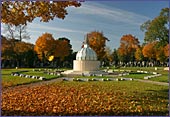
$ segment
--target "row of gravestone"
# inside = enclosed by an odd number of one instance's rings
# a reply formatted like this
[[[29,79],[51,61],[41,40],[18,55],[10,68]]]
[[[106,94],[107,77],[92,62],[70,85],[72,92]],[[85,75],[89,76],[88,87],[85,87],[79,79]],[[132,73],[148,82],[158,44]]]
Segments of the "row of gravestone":
[[[137,73],[143,73],[148,74],[149,73],[155,75],[159,73],[155,72],[151,72],[145,71],[137,70]]]
[[[15,76],[17,76],[27,78],[35,79],[42,80],[46,80],[46,78],[39,76],[34,76],[23,74],[18,73],[20,72],[14,72],[10,75]]]
[[[91,78],[93,79],[85,78],[62,78],[62,81],[131,81],[134,79],[130,78],[119,78],[121,79],[117,78],[105,78],[107,79],[101,78]]]
[[[104,74],[95,74],[85,73],[87,74],[83,73],[82,72],[82,76],[104,76]],[[126,73],[121,73],[117,75],[119,76],[125,76],[130,74],[128,73],[124,72]]]
[[[133,71],[129,70],[120,70],[114,69],[116,70],[109,69],[108,71],[107,70],[103,70],[108,72],[109,73],[118,72],[125,72],[126,75],[126,72],[129,76],[128,72],[129,73]],[[147,73],[145,74],[150,73],[155,75],[159,73],[155,72],[151,72],[139,70],[137,70],[137,73]],[[121,73],[123,74],[125,73]]]
[[[42,73],[50,75],[54,75],[61,76],[61,73],[57,72],[49,72],[45,71]]]
[[[150,73],[154,75],[145,76],[144,79],[148,79],[158,77],[162,75],[163,74],[156,73],[158,72],[154,72],[142,71],[139,70],[136,72],[141,73],[147,73],[145,74]]]
[[[42,72],[43,70],[43,73],[50,75],[54,75],[61,76],[62,75],[61,72],[63,71],[58,71],[50,69],[33,69],[33,71],[38,72]]]
[[[59,73],[63,72],[63,70],[55,69],[33,69],[33,71],[39,72],[43,71],[48,72],[61,72]]]
[[[80,75],[85,76],[103,76],[103,74],[97,74],[87,73],[83,73]]]
[[[117,72],[131,72],[131,70],[126,70],[114,69],[115,70],[111,69],[105,69],[102,71],[110,73]]]
[[[163,74],[154,74],[156,75],[145,76],[144,79],[148,79],[158,77],[162,75]]]

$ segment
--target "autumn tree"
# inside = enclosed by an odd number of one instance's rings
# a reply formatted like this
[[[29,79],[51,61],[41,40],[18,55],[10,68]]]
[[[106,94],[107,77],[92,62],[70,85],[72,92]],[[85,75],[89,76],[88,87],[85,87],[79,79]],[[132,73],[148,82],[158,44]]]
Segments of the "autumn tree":
[[[72,49],[72,45],[70,44],[70,40],[67,38],[65,37],[61,37],[63,38],[58,38],[58,40],[67,41],[68,43],[68,47],[70,48],[70,52],[71,54],[73,50]]]
[[[13,49],[14,47],[11,41],[6,39],[5,37],[1,35],[1,55],[2,59],[9,60],[14,58],[14,50]]]
[[[54,38],[53,38],[52,34],[48,33],[44,33],[43,35],[38,38],[35,44],[34,50],[35,50],[40,60],[48,59],[49,56],[54,54],[54,51],[56,47],[56,43]]]
[[[52,34],[46,33],[44,34],[37,39],[34,49],[38,55],[39,59],[43,61],[44,63],[50,56],[54,56],[54,59],[59,58],[58,60],[64,60],[64,58],[70,54],[71,54],[72,47],[70,43],[70,40],[66,38],[60,38],[56,40],[53,38]]]
[[[32,66],[34,61],[34,57],[35,57],[33,49],[34,49],[34,45],[29,43],[23,42],[17,41],[19,42],[16,42],[13,50],[14,50],[15,55],[15,59],[17,63],[17,66],[27,65],[26,64],[30,66]]]
[[[164,48],[164,53],[166,57],[169,57],[170,55],[169,56],[170,50],[170,44],[167,44]]]
[[[141,28],[141,30],[145,32],[145,36],[144,39],[146,43],[150,43],[156,41],[160,41],[160,43],[159,44],[163,46],[165,46],[168,42],[169,33],[167,32],[169,31],[168,26],[168,20],[169,12],[169,8],[165,8],[161,10],[160,15],[153,19],[154,20],[149,20],[147,21],[143,24],[142,24],[140,28]]]
[[[5,61],[11,61],[11,65],[12,64],[19,67],[19,66],[23,65],[24,67],[24,65],[29,66],[33,66],[33,64],[35,56],[33,49],[34,45],[29,43],[23,42],[18,41],[14,39],[9,39],[9,40],[2,36],[1,35],[2,41],[1,39],[2,43],[1,48],[2,56],[2,60]]]
[[[105,56],[106,52],[105,50],[106,42],[107,41],[109,41],[103,34],[102,32],[94,31],[89,33],[88,32],[87,37],[88,43],[91,48],[95,51],[97,55],[99,60],[103,60]]]
[[[142,61],[144,57],[142,51],[142,47],[139,46],[136,50],[135,55],[135,59],[138,61]]]
[[[135,52],[138,47],[139,47],[139,43],[138,39],[130,34],[126,35],[123,35],[120,41],[120,47],[118,49],[118,53],[120,60],[124,62],[133,61],[135,60]]]
[[[167,58],[164,52],[164,47],[162,46],[160,46],[156,48],[156,60],[162,63],[166,61]]]
[[[142,52],[144,56],[145,57],[149,58],[151,60],[155,60],[156,58],[156,51],[157,53],[156,48],[156,44],[159,42],[154,41],[156,42],[149,43],[144,46]]]
[[[29,22],[32,22],[35,18],[39,17],[41,22],[47,22],[56,18],[64,19],[67,14],[68,14],[66,8],[70,6],[78,7],[82,6],[81,5],[79,1],[2,1],[1,12],[1,19],[2,23],[13,25],[17,26],[21,24],[22,25],[26,25],[28,21]]]
[[[59,38],[59,39],[55,41],[56,45],[54,54],[56,58],[57,57],[61,58],[60,59],[60,60],[64,60],[65,57],[71,54],[72,50],[72,48],[70,47],[72,47],[70,43],[70,42],[71,41],[66,38]]]

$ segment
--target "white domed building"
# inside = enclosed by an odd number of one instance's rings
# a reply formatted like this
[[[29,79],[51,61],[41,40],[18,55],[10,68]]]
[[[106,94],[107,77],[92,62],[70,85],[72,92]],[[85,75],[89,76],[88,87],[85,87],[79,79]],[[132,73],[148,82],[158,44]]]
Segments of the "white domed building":
[[[68,75],[68,74],[75,75],[81,75],[85,73],[86,75],[86,73],[91,74],[107,74],[106,72],[102,71],[99,70],[100,66],[100,61],[98,61],[97,56],[97,55],[93,49],[89,47],[87,40],[86,38],[86,41],[84,45],[83,46],[80,51],[79,50],[76,56],[76,60],[73,61],[73,70],[68,70],[62,73]]]
[[[73,70],[76,71],[95,71],[99,70],[100,65],[100,61],[97,60],[97,56],[94,50],[92,48],[91,49],[87,43],[85,43],[82,49],[79,51],[78,52],[76,56],[76,60],[74,60],[73,66]]]

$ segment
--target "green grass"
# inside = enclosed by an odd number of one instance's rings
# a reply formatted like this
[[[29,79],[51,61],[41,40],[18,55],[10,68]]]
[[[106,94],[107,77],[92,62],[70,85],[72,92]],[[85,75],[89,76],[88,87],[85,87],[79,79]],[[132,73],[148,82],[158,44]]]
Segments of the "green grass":
[[[8,115],[12,116],[14,115],[18,115],[37,116],[35,115],[43,116],[43,115],[47,116],[72,115],[70,116],[77,115],[84,115],[90,116],[101,115],[110,116],[108,115],[117,116],[115,115],[124,116],[122,115],[131,116],[137,116],[135,115],[142,116],[140,115],[147,116],[153,116],[151,115],[157,116],[161,115],[162,116],[168,115],[168,86],[162,86],[156,85],[140,82],[135,81],[117,82],[74,82],[62,81],[60,82],[55,82],[51,84],[46,85],[42,84],[38,86],[30,87],[20,87],[19,89],[14,87],[12,90],[7,90],[6,92],[2,92],[2,115]]]
[[[151,74],[144,74],[140,73],[142,74],[136,73],[138,74],[131,74],[124,76],[120,76],[123,77],[129,78],[140,79],[144,79],[145,76],[149,76]]]
[[[50,75],[43,73],[43,71],[38,72],[34,71],[31,71],[23,73],[29,75],[41,76],[46,78],[47,79],[54,79],[60,77],[56,75]]]
[[[131,70],[137,71],[135,70],[141,70],[146,71],[144,70],[149,71],[155,71],[155,67],[122,67],[118,69]],[[161,71],[165,68],[163,67],[156,67],[159,69],[156,71]],[[114,67],[113,69],[115,69]]]
[[[162,74],[164,75],[157,77],[149,79],[153,81],[163,82],[167,82],[168,83],[169,82],[168,77],[170,77],[166,74]]]
[[[168,71],[164,71],[163,68],[165,67],[156,67],[159,69],[157,70],[156,71],[154,67],[127,67],[125,68],[120,68],[117,70],[131,70],[135,72],[135,71],[139,70],[151,72],[156,72],[162,74],[162,76],[157,77],[149,79],[150,80],[161,82],[169,82],[168,77],[169,74]],[[142,79],[144,79],[145,76],[153,75],[151,74],[140,74],[136,73],[138,74],[131,74],[123,77],[131,78]]]
[[[23,78],[16,76],[10,76],[10,73],[9,75],[5,74],[2,74],[2,87],[6,87],[19,85],[24,84],[36,82],[40,81],[36,79],[25,78]]]
[[[27,72],[23,72],[23,74],[33,75],[40,76],[44,77],[49,80],[52,79],[58,78],[58,76],[45,74],[44,75],[43,71],[38,72],[34,71],[33,72],[33,68],[20,68],[18,69],[3,69],[1,70],[2,78],[2,86],[5,87],[18,85],[23,84],[35,82],[37,82],[40,80],[25,78],[23,78],[15,76],[11,76],[11,73],[14,72],[29,71]],[[163,68],[164,67],[158,67],[158,69],[159,70],[155,71],[154,67],[127,67],[125,68],[121,68],[118,70],[130,70],[135,71],[140,70],[152,72],[157,72],[162,74],[162,76],[149,79],[150,80],[162,82],[168,82],[168,71],[164,71]],[[126,76],[122,76],[122,77],[138,79],[142,79],[146,76],[151,75],[152,74],[142,74],[136,73],[138,74],[131,74]],[[102,78],[107,79],[105,78],[115,77],[113,76],[89,76],[91,77],[84,76],[87,78]],[[75,76],[75,78],[83,78],[83,76]],[[35,68],[37,69],[41,69],[42,70],[46,68]]]
[[[48,80],[60,77],[58,76],[57,76],[45,74],[41,71],[42,72],[38,72],[32,71],[32,68],[24,68],[20,69],[3,69],[1,70],[2,80],[2,87],[16,86],[17,85],[26,84],[35,82],[39,82],[40,80],[35,79],[27,78],[16,76],[11,76],[12,71],[13,72],[21,72],[23,73],[21,74],[33,75],[40,76],[44,77]],[[22,72],[23,71],[28,71],[26,72]]]

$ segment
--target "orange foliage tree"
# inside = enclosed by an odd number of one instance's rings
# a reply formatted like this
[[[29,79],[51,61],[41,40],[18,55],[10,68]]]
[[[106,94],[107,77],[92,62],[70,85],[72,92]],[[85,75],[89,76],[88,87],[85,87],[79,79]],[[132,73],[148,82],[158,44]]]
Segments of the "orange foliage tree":
[[[56,46],[54,54],[56,58],[57,57],[58,57],[62,60],[64,60],[64,57],[69,56],[67,55],[71,54],[71,48],[70,41],[68,39],[64,38],[58,38],[60,39],[56,40]]]
[[[46,58],[47,60],[48,58],[51,54],[52,56],[55,49],[56,43],[55,45],[55,40],[52,35],[53,34],[46,33],[44,34],[38,38],[35,44],[34,50],[35,50],[38,55],[39,59],[43,60],[44,59]]]
[[[87,38],[89,46],[95,51],[97,55],[99,60],[103,60],[105,56],[106,52],[105,51],[106,41],[109,41],[103,34],[102,32],[94,31],[92,32],[87,34]]]
[[[144,56],[145,57],[150,58],[148,59],[152,60],[156,59],[156,54],[157,50],[156,52],[156,47],[155,47],[158,42],[156,40],[155,42],[149,43],[145,45],[142,51],[142,52]]]
[[[139,43],[138,39],[130,34],[126,35],[123,35],[120,41],[120,47],[118,49],[118,53],[120,60],[126,62],[130,61],[134,61],[135,57],[135,52],[138,47],[139,47]]]
[[[41,18],[40,19],[40,21],[47,22],[50,20],[52,20],[56,17],[59,18],[64,19],[67,14],[68,14],[66,8],[70,6],[79,7],[81,6],[80,2],[76,1],[4,1],[2,2],[1,11],[1,21],[6,24],[15,25],[17,26],[21,24],[27,24],[27,22],[31,22],[37,17]]]
[[[44,34],[37,39],[34,49],[38,55],[38,56],[40,60],[47,59],[52,55],[55,57],[57,57],[61,59],[61,60],[65,59],[63,58],[67,56],[70,54],[71,46],[69,40],[65,39],[61,39],[55,40],[52,35],[53,34],[46,33]]]
[[[169,57],[169,53],[170,49],[169,51],[170,45],[170,44],[167,44],[164,48],[164,53],[166,57]]]

